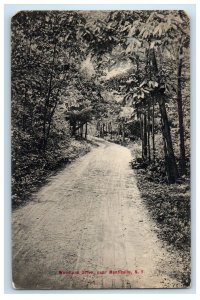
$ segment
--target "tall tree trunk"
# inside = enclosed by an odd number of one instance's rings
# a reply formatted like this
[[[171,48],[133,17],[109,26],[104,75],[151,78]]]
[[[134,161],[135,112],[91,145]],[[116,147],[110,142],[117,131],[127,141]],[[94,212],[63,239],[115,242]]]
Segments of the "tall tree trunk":
[[[178,113],[179,123],[179,128],[180,146],[180,171],[181,175],[185,174],[186,172],[186,165],[185,150],[184,133],[183,114],[182,95],[182,82],[181,78],[182,74],[182,69],[183,57],[182,59],[183,53],[183,47],[181,43],[179,50],[178,72],[178,80],[177,85],[178,83],[177,94]]]
[[[108,131],[111,136],[111,140],[112,138],[112,124],[113,123],[109,122],[108,127]]]
[[[166,143],[167,150],[168,156],[168,160],[167,158],[166,164],[168,164],[170,174],[169,175],[169,181],[170,183],[174,183],[176,180],[178,176],[178,171],[172,143],[170,127],[168,119],[167,113],[163,96],[160,92],[158,96],[158,100],[161,116],[163,123],[163,133]]]
[[[47,95],[45,101],[44,113],[43,128],[43,150],[45,153],[46,149],[46,143],[47,145],[46,136],[46,126],[47,120],[48,108],[51,95],[52,89],[53,73],[54,66],[56,54],[56,48],[57,44],[55,42],[54,47],[53,54],[52,67],[50,75],[50,79],[48,89]]]
[[[102,127],[102,136],[104,139],[104,130],[105,124],[103,122]]]
[[[84,125],[80,124],[80,137],[83,138],[83,126]]]
[[[96,133],[98,136],[99,138],[100,136],[100,121],[97,121],[96,128]]]
[[[168,155],[166,143],[165,136],[166,135],[162,134],[163,142],[164,153],[165,161],[165,167],[167,178],[168,178],[168,182],[170,182],[170,173],[168,161],[169,160]],[[161,119],[161,128],[163,134],[164,127],[162,117]]]
[[[76,122],[73,122],[71,129],[72,129],[71,134],[73,136],[75,136],[76,132]]]
[[[77,129],[75,131],[77,132],[74,134],[80,136],[80,124],[78,120],[77,122],[77,126],[79,126],[75,128]]]
[[[155,107],[154,98],[153,96],[152,103],[152,142],[153,158],[153,162],[155,162],[155,154],[156,150],[155,145],[155,132],[154,134],[155,126],[155,119],[154,121],[155,115]]]
[[[87,125],[87,121],[85,124],[85,140],[87,137],[87,128],[88,130]]]
[[[141,142],[142,146],[142,159],[144,156],[144,149],[143,134],[143,122],[142,115],[140,112],[139,116],[140,124],[140,136],[141,140],[142,144]]]
[[[151,160],[151,154],[150,139],[150,102],[148,102],[148,109],[147,124],[147,143],[148,159],[150,163]]]
[[[143,158],[146,162],[147,158],[147,119],[146,112],[144,112],[143,117],[144,118],[143,125]]]
[[[162,120],[163,122],[163,133],[166,143],[168,158],[166,162],[166,164],[168,164],[170,174],[169,175],[169,182],[173,184],[176,180],[178,176],[178,171],[172,143],[170,127],[169,123],[166,109],[165,104],[163,92],[159,91],[158,91],[156,95],[159,106],[160,111]],[[154,48],[153,50],[152,48],[153,53],[152,54],[152,60],[153,70],[156,77],[158,73],[158,68],[157,61]],[[160,80],[160,78],[157,79]]]
[[[108,130],[108,123],[106,121],[105,127],[105,131],[107,136]]]

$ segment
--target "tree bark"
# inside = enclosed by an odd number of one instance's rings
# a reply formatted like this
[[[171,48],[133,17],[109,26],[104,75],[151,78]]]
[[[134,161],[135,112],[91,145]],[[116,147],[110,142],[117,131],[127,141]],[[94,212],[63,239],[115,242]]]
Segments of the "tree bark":
[[[104,130],[105,124],[103,122],[102,127],[102,136],[104,139]]]
[[[142,115],[140,112],[139,116],[140,124],[140,136],[142,143],[142,159],[144,155],[144,150],[143,135],[143,124]]]
[[[151,154],[150,139],[150,103],[148,100],[148,109],[147,124],[147,147],[148,157],[148,161],[151,162]]]
[[[178,176],[178,171],[172,143],[170,127],[169,123],[166,109],[162,93],[159,93],[158,96],[158,100],[161,116],[163,124],[163,133],[166,143],[168,157],[167,158],[166,164],[168,164],[169,170],[169,181],[170,183],[174,183],[176,180]]]
[[[155,119],[154,121],[155,115],[155,107],[154,98],[153,96],[152,103],[152,142],[153,158],[153,162],[155,162],[155,154],[156,150],[155,145],[155,132],[154,134],[155,126]]]
[[[72,126],[72,130],[71,135],[74,136],[75,136],[76,130],[76,122],[73,122]]]
[[[170,127],[166,110],[163,91],[158,90],[155,95],[157,99],[159,106],[161,116],[163,123],[163,132],[164,138],[166,142],[167,154],[168,154],[167,159],[165,156],[166,163],[169,170],[169,182],[173,184],[176,180],[178,176],[178,171],[172,143]],[[158,75],[158,68],[157,61],[154,48],[153,50],[152,48],[153,53],[152,54],[152,60],[153,70],[156,77],[158,77],[159,85],[160,83],[161,79]]]
[[[80,137],[83,138],[83,124],[80,124]]]
[[[143,122],[143,158],[146,162],[147,158],[147,119],[146,112],[144,112],[143,117],[144,121]]]
[[[87,137],[87,128],[88,130],[87,125],[87,121],[85,124],[85,140]]]
[[[57,44],[55,42],[54,47],[53,54],[52,67],[50,77],[49,85],[46,99],[45,100],[44,114],[43,129],[43,150],[45,153],[46,149],[46,127],[47,115],[48,107],[51,95],[52,89],[53,72],[54,65],[56,53],[56,48]]]
[[[186,167],[185,148],[184,133],[183,114],[182,95],[182,82],[181,78],[182,74],[182,65],[183,61],[182,57],[183,53],[183,49],[182,45],[180,45],[179,52],[178,71],[178,80],[177,85],[178,83],[177,94],[178,113],[179,123],[179,131],[180,145],[179,143],[180,149],[180,171],[181,175],[184,175],[186,172]]]
[[[168,182],[170,182],[170,173],[168,161],[168,155],[166,142],[164,133],[163,135],[162,133],[163,143],[164,152],[165,162],[165,167],[167,178],[168,178]],[[162,117],[161,119],[161,126],[162,132],[163,134],[164,127]]]

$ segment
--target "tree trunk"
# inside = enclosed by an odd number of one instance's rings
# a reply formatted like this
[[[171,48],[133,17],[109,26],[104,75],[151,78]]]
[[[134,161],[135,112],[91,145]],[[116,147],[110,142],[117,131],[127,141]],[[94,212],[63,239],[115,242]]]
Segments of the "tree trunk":
[[[47,96],[45,100],[44,114],[43,127],[43,150],[45,153],[46,149],[46,143],[47,145],[46,136],[46,125],[48,109],[50,99],[52,90],[53,73],[54,65],[56,54],[56,48],[57,44],[55,42],[54,47],[53,54],[52,67],[50,75],[49,87],[48,88]]]
[[[143,128],[143,158],[146,162],[147,158],[147,119],[146,112],[144,112],[143,119],[144,117]]]
[[[124,145],[125,141],[125,125],[124,124],[125,120],[122,120],[122,142]]]
[[[170,127],[169,125],[167,113],[165,105],[164,97],[163,92],[159,91],[156,94],[163,123],[163,132],[164,138],[166,142],[166,146],[168,155],[166,159],[166,163],[169,170],[169,182],[173,184],[176,180],[178,176],[178,171],[172,143]],[[152,61],[153,69],[155,76],[158,76],[158,68],[157,61],[154,48],[153,50],[152,48],[153,53],[152,54]],[[160,78],[161,80],[160,76],[158,79],[160,85]]]
[[[75,135],[81,136],[80,135],[80,124],[78,120],[77,122],[77,126],[79,127],[76,127],[76,128],[75,132],[76,130]]]
[[[84,125],[80,124],[80,137],[83,138],[83,126]]]
[[[171,136],[170,127],[168,119],[167,113],[163,96],[160,92],[158,95],[158,100],[161,116],[163,123],[163,133],[166,143],[167,150],[168,156],[168,160],[167,158],[166,164],[168,164],[169,170],[169,181],[170,183],[174,183],[176,180],[178,176],[178,171],[175,158],[172,142]]]
[[[151,154],[150,139],[150,104],[148,101],[148,110],[147,125],[147,145],[148,157],[148,161],[151,162]]]
[[[105,127],[105,131],[107,136],[108,130],[108,126],[106,122]]]
[[[168,159],[168,154],[167,149],[166,142],[164,134],[163,135],[162,133],[163,142],[164,153],[165,161],[165,167],[166,173],[168,180],[169,183],[170,181],[170,173],[168,161],[169,157]],[[164,127],[162,117],[161,119],[161,126],[162,132],[163,133]]]
[[[142,144],[141,142],[142,146],[142,159],[144,155],[144,150],[143,135],[143,122],[141,113],[139,114],[140,126],[140,136],[141,140]]]
[[[155,151],[156,153],[155,144],[155,138],[154,129],[155,125],[154,123],[155,107],[154,98],[153,96],[152,103],[152,142],[153,158],[153,162],[155,162]]]
[[[104,130],[105,124],[103,122],[102,127],[102,136],[104,139]]]
[[[96,128],[96,133],[98,136],[99,138],[100,136],[100,121],[97,121]]]
[[[76,130],[76,123],[75,121],[72,125],[72,129],[71,134],[73,136],[75,136]]]
[[[87,137],[87,121],[85,124],[85,140]]]
[[[180,146],[180,171],[181,175],[185,174],[186,172],[186,166],[185,151],[184,132],[183,116],[182,97],[182,84],[181,80],[182,72],[182,68],[183,58],[182,60],[183,50],[182,45],[180,45],[179,52],[178,72],[178,80],[177,85],[178,83],[177,94],[178,113],[179,123],[179,128]]]

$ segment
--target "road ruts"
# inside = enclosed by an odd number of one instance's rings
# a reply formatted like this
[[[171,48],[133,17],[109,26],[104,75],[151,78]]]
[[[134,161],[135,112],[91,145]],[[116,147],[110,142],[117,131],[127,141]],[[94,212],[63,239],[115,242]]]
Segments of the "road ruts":
[[[13,286],[17,288],[34,289],[51,289],[114,288],[143,288],[182,287],[174,275],[177,269],[176,260],[168,254],[163,245],[158,239],[154,231],[154,226],[142,201],[136,182],[136,178],[133,171],[130,167],[131,153],[127,148],[111,143],[99,139],[99,146],[83,157],[74,162],[55,176],[51,177],[48,183],[33,196],[33,200],[25,206],[15,210],[12,217],[12,230]],[[77,271],[81,274],[64,275],[59,274],[59,271]],[[113,271],[123,271],[132,272],[132,274],[109,274]],[[89,272],[93,274],[83,274]]]

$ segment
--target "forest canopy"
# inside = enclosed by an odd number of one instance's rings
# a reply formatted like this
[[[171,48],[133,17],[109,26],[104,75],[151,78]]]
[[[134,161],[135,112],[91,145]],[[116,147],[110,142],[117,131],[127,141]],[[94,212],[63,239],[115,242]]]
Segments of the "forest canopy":
[[[174,183],[183,176],[189,176],[190,165],[189,161],[190,153],[189,141],[190,119],[190,102],[189,17],[182,11],[168,11],[21,11],[12,18],[12,55],[11,59],[12,91],[12,159],[13,201],[23,197],[25,191],[36,181],[40,181],[51,170],[70,160],[70,148],[74,139],[86,139],[89,133],[124,145],[131,140],[140,144],[139,155],[133,163],[133,167],[151,166],[152,170],[160,171],[162,165],[162,179],[169,183]]]

